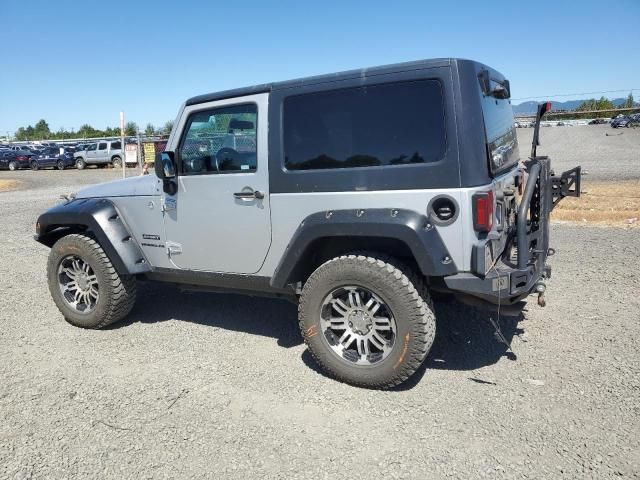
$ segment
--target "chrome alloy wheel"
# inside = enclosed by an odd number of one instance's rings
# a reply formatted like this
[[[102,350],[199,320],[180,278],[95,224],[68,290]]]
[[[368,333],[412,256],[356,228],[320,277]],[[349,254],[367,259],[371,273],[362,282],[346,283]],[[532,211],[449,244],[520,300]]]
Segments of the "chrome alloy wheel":
[[[58,281],[61,294],[64,299],[71,308],[80,313],[87,314],[93,311],[97,304],[99,296],[99,289],[97,277],[90,265],[79,257],[74,255],[70,255],[63,258],[58,267]]]
[[[326,296],[322,303],[320,315],[320,324],[324,338],[335,353],[348,363],[363,366],[376,364],[386,358],[391,352],[395,343],[396,333],[396,322],[390,309],[381,298],[366,288],[358,286],[344,286],[334,290]]]

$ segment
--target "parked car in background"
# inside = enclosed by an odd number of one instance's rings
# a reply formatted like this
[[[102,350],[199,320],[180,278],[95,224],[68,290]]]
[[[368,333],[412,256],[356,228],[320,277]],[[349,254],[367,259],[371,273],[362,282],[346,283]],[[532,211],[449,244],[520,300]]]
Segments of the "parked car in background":
[[[589,125],[597,125],[604,124],[608,123],[606,119],[601,118],[597,118],[588,122]]]
[[[640,117],[632,115],[633,116],[629,116],[617,117],[611,122],[611,128],[616,128],[631,127],[640,124]]]
[[[0,169],[7,169],[13,171],[24,168],[26,168],[29,166],[29,162],[32,157],[32,154],[26,152],[13,150],[9,149],[2,149],[0,152]]]
[[[19,152],[24,152],[28,154],[32,154],[34,153],[29,146],[25,145],[14,145],[10,147],[12,149],[11,150]]]
[[[75,164],[73,153],[62,147],[48,147],[39,154],[33,156],[30,160],[29,165],[33,171],[42,168],[52,167],[63,170],[72,166]]]
[[[105,165],[110,164],[116,167],[122,167],[123,154],[120,141],[100,141],[98,142],[89,144],[85,150],[74,153],[76,168],[82,169],[89,165]]]

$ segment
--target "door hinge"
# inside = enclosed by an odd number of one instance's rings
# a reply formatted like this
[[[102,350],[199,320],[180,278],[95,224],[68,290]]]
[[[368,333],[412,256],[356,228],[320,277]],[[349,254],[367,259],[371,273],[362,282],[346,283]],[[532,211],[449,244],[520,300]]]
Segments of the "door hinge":
[[[170,257],[174,255],[177,255],[182,253],[182,245],[178,243],[167,241],[166,244],[167,252],[169,256]]]
[[[172,210],[176,210],[177,204],[177,202],[175,198],[164,196],[162,200],[162,204],[161,209],[163,213],[165,213]]]

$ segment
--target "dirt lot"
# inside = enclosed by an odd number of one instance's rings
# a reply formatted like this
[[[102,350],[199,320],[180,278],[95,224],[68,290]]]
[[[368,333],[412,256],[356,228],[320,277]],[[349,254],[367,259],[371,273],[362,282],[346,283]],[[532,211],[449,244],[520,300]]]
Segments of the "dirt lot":
[[[583,166],[583,197],[579,199],[568,199],[562,202],[555,211],[552,218],[559,221],[567,221],[590,225],[608,225],[621,227],[640,226],[640,128],[611,129],[607,124],[597,126],[559,127],[545,128],[541,130],[541,145],[538,149],[539,154],[551,156],[553,166],[557,173],[579,165]],[[522,154],[529,154],[533,129],[517,129]]]
[[[0,193],[2,254],[0,258],[0,478],[288,478],[601,478],[636,477],[640,474],[640,259],[640,230],[554,224],[552,245],[556,248],[545,310],[531,302],[522,320],[500,319],[503,332],[512,342],[513,353],[496,341],[484,314],[456,304],[438,305],[439,322],[436,342],[423,370],[403,388],[385,392],[358,389],[330,380],[317,371],[296,329],[296,307],[286,302],[228,295],[182,293],[169,286],[144,284],[129,320],[104,331],[85,331],[66,325],[50,298],[45,279],[46,248],[32,241],[36,216],[64,194],[90,183],[119,177],[115,171],[72,171],[0,172],[0,179],[21,179],[22,190]],[[542,141],[551,148],[553,134],[569,144],[564,151],[547,152],[565,158],[556,163],[556,171],[569,167],[579,158],[594,180],[638,179],[639,132],[603,139],[634,143],[595,158],[587,140],[574,140],[571,134],[591,138],[590,127],[545,128]]]
[[[19,188],[20,184],[20,181],[12,179],[0,179],[0,192],[8,191],[13,190]]]

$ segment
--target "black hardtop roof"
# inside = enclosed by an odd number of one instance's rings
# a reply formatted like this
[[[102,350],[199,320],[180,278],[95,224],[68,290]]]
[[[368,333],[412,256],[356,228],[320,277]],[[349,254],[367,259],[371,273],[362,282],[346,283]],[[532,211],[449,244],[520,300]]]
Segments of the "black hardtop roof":
[[[352,78],[365,77],[436,67],[449,67],[453,62],[464,61],[470,61],[461,59],[447,58],[441,58],[437,59],[428,59],[353,70],[329,74],[320,75],[285,81],[264,84],[229,90],[196,96],[191,98],[186,101],[186,105],[191,105],[230,98],[269,92],[276,90],[338,81]]]

